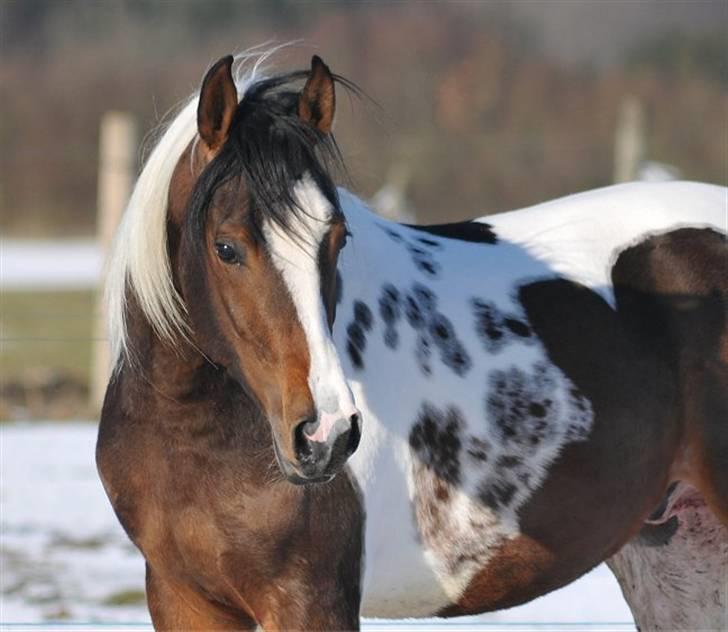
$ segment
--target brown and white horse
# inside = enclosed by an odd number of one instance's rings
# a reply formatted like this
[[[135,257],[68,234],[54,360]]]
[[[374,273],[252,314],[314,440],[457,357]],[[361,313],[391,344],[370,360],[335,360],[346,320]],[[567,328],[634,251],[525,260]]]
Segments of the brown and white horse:
[[[117,238],[109,270],[108,296],[115,364],[102,412],[97,452],[100,475],[120,522],[146,559],[148,604],[156,629],[358,629],[360,614],[384,617],[456,616],[515,606],[566,584],[621,550],[612,562],[640,625],[724,625],[728,510],[728,257],[725,189],[692,183],[636,184],[598,190],[473,222],[435,226],[406,226],[383,221],[332,180],[340,156],[331,134],[338,80],[316,56],[310,70],[262,77],[257,68],[234,79],[231,56],[212,66],[200,90],[169,125],[141,174]]]

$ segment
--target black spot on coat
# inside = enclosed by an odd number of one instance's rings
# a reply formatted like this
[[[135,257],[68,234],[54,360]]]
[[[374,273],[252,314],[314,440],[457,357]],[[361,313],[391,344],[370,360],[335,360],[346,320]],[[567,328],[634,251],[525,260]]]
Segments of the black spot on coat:
[[[431,312],[437,307],[437,299],[434,293],[427,287],[419,283],[415,283],[412,287],[412,296],[415,301],[423,312]]]
[[[533,341],[532,331],[529,325],[521,319],[512,315],[504,315],[493,302],[475,298],[471,300],[475,322],[476,332],[486,350],[490,353],[498,353],[507,344],[514,341],[530,343]]]
[[[400,294],[398,289],[391,284],[385,284],[382,289],[382,293],[379,300],[379,312],[381,317],[385,324],[384,337],[384,341],[386,346],[393,349],[397,347],[399,340],[399,335],[396,329],[396,325],[401,316]]]
[[[363,361],[361,353],[353,344],[350,340],[347,343],[347,352],[349,356],[353,366],[358,369],[363,369]]]
[[[352,322],[347,328],[348,341],[357,349],[360,351],[364,351],[366,344],[366,337],[362,326],[357,322]]]
[[[496,479],[480,485],[478,492],[478,497],[481,502],[495,511],[497,511],[510,504],[514,497],[517,490],[516,486],[508,480]]]
[[[461,471],[460,456],[462,445],[460,434],[463,423],[462,416],[458,409],[452,406],[443,411],[428,403],[424,403],[409,436],[409,443],[411,448],[423,465],[431,469],[438,478],[450,484],[456,485],[460,483]]]
[[[425,376],[429,377],[432,373],[431,362],[431,357],[432,353],[429,339],[424,335],[418,335],[417,340],[415,354],[419,367]]]
[[[372,326],[373,317],[370,309],[366,304],[359,300],[354,302],[354,319],[365,331],[369,331]]]
[[[373,323],[373,316],[368,306],[361,301],[357,300],[353,304],[354,319],[347,327],[347,352],[354,367],[361,370],[364,366],[363,357],[363,353],[366,347],[366,332],[371,330]]]
[[[423,226],[411,225],[405,225],[408,227],[415,230],[428,233],[440,237],[475,243],[489,244],[494,245],[498,241],[492,225],[483,222],[473,221],[465,221],[463,222]]]
[[[405,315],[410,326],[414,329],[419,329],[423,327],[426,321],[422,310],[419,303],[417,301],[412,295],[408,294],[405,298]]]
[[[467,450],[468,455],[475,460],[484,463],[488,461],[489,457],[489,453],[492,449],[490,443],[485,440],[475,436],[471,436],[469,440],[469,446]]]
[[[435,260],[431,252],[422,248],[417,246],[409,245],[408,249],[415,265],[419,270],[429,277],[434,278],[439,274],[440,266]]]
[[[423,237],[418,237],[417,240],[418,242],[431,248],[439,250],[443,248],[441,243],[432,239],[427,238]]]
[[[500,440],[505,447],[512,446],[527,453],[533,453],[538,445],[551,438],[555,431],[555,420],[558,414],[557,404],[554,400],[556,384],[546,365],[537,362],[531,375],[516,367],[506,371],[496,370],[491,373],[488,394],[486,398],[486,412],[500,436]]]

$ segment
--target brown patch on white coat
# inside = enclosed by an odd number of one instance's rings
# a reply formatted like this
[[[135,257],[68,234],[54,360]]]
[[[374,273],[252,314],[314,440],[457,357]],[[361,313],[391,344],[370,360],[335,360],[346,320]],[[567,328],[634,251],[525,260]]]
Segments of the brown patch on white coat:
[[[672,537],[660,577],[641,578],[646,556],[658,555],[633,542],[619,554],[627,598],[635,610],[635,618],[653,622],[650,608],[640,612],[641,598],[663,586],[670,572],[683,572],[678,581],[671,580],[672,589],[680,591],[693,576],[685,560],[692,555],[714,582],[725,570],[725,512],[728,495],[728,464],[725,460],[725,423],[728,418],[728,360],[725,353],[728,317],[728,249],[725,238],[714,231],[685,229],[652,238],[623,252],[613,269],[617,313],[590,290],[565,280],[537,282],[522,288],[519,294],[530,323],[554,362],[577,386],[594,408],[595,424],[587,442],[567,444],[542,485],[519,511],[518,534],[496,549],[456,603],[440,612],[445,616],[471,614],[517,605],[568,583],[620,549],[641,528],[676,473],[681,472],[704,495],[706,507],[683,507],[682,516],[699,516]],[[669,628],[679,627],[684,620],[693,628],[722,611],[726,595],[718,596],[708,582],[701,582],[702,596],[691,593],[690,613],[660,620]],[[711,614],[705,615],[702,609],[712,599]],[[650,446],[650,458],[645,458],[644,446]],[[674,389],[679,375],[683,390]],[[640,493],[635,495],[635,481],[640,482]]]

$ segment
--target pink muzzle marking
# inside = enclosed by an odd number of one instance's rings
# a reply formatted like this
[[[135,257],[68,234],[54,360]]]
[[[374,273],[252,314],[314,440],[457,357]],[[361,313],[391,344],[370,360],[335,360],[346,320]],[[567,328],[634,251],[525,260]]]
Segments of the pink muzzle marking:
[[[337,413],[334,414],[322,412],[319,420],[319,424],[314,433],[312,434],[305,433],[307,438],[312,441],[324,443],[326,442],[336,422],[342,419],[341,414]]]

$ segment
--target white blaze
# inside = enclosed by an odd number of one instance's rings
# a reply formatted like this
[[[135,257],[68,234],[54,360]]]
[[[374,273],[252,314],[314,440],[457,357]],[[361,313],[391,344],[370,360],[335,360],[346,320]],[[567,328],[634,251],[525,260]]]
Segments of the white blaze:
[[[282,276],[292,299],[307,340],[310,358],[308,384],[318,413],[320,425],[312,439],[323,441],[337,420],[346,419],[357,413],[352,394],[343,374],[339,358],[328,328],[327,317],[321,295],[318,249],[328,229],[333,210],[331,205],[311,179],[307,175],[296,186],[294,193],[302,212],[296,214],[292,221],[292,234],[302,237],[289,236],[279,227],[270,222],[265,227],[265,234],[273,263]]]

